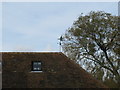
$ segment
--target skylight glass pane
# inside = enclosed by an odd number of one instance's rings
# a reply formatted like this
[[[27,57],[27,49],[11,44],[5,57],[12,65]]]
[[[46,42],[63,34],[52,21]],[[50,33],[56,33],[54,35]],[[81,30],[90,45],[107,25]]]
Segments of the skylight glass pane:
[[[36,71],[41,71],[41,62],[40,61],[37,61],[33,62],[33,68],[32,66],[33,69],[31,70]]]

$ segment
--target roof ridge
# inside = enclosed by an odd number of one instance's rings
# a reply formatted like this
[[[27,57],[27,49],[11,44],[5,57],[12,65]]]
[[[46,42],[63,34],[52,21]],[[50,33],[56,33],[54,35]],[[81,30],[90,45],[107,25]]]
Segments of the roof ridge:
[[[4,53],[63,53],[61,52],[0,52],[1,54]]]

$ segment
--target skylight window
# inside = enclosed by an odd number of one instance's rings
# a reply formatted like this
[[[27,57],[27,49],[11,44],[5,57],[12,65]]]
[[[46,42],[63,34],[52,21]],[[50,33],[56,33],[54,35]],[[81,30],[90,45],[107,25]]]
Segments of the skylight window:
[[[32,64],[32,71],[42,71],[42,69],[41,62],[39,61],[33,61]]]

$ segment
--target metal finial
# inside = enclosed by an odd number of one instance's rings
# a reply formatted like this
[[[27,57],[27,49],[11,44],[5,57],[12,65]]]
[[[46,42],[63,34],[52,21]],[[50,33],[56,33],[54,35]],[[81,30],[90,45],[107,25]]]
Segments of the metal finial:
[[[62,47],[61,47],[63,39],[63,37],[61,35],[59,39],[60,41],[59,43],[60,47],[60,52],[62,52]]]

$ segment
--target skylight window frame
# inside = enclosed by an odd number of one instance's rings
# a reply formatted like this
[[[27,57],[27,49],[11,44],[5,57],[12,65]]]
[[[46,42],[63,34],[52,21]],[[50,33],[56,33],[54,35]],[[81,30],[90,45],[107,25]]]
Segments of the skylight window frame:
[[[42,66],[42,62],[40,61],[32,61],[31,71],[34,72],[42,72]],[[36,63],[34,62],[39,63],[41,64],[40,66],[40,70],[34,70],[35,66],[34,68],[34,63]]]

